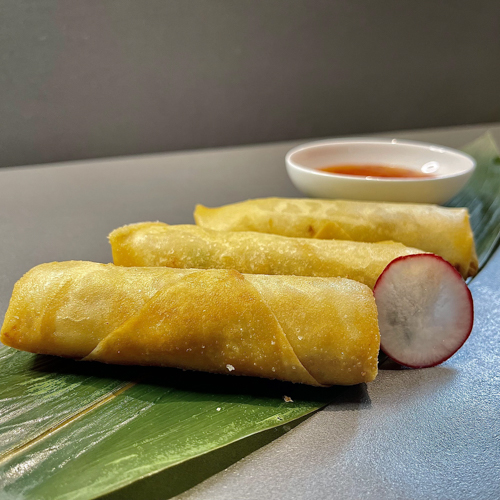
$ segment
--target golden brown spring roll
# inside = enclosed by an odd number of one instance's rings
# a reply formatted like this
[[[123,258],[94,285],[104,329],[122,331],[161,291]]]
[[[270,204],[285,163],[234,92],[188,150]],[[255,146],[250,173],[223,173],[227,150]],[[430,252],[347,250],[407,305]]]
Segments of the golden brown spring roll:
[[[255,231],[293,237],[347,240],[367,242],[396,241],[410,247],[437,254],[451,263],[465,278],[476,274],[478,265],[473,236],[469,221],[468,211],[464,208],[446,208],[434,205],[416,204],[364,202],[340,200],[290,199],[268,198],[245,201],[212,209],[199,205],[195,209],[194,217],[197,224],[206,228],[222,231]]]
[[[272,378],[318,386],[349,385],[373,380],[376,375],[379,340],[376,306],[371,289],[353,280],[283,276],[243,275],[233,270],[182,270],[167,268],[130,268],[86,262],[46,263],[35,267],[19,280],[15,286],[1,332],[1,343],[25,351],[119,364],[155,365],[211,372]]]
[[[243,273],[254,274],[291,275],[321,277],[341,277],[353,279],[373,288],[377,279],[389,262],[400,256],[424,252],[394,242],[376,243],[365,243],[348,241],[293,238],[264,233],[215,231],[191,225],[170,226],[159,222],[147,222],[128,225],[115,230],[109,235],[115,265],[126,266],[157,266],[181,268],[218,269],[234,269]]]

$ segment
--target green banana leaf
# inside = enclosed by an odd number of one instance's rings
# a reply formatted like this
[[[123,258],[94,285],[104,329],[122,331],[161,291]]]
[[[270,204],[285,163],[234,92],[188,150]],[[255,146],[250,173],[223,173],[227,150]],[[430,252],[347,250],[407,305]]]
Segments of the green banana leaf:
[[[447,204],[448,206],[465,207],[469,208],[471,225],[474,232],[479,262],[479,270],[483,267],[497,247],[500,240],[500,158],[498,150],[492,136],[488,133],[482,136],[472,143],[461,149],[476,159],[477,163],[477,168],[467,186]]]
[[[346,388],[333,388],[324,390],[291,384],[165,369],[116,367],[89,363],[78,363],[34,355],[35,361],[30,370],[36,380],[20,398],[30,407],[40,397],[39,416],[56,411],[58,424],[29,442],[5,454],[0,471],[0,489],[16,498],[51,499],[81,499],[94,498],[127,485],[139,479],[255,433],[281,425],[316,410],[333,399],[341,397]],[[85,389],[83,398],[89,387],[96,385],[96,404],[79,408],[79,386],[74,384],[75,377]],[[114,378],[116,385],[103,399],[103,390]],[[41,392],[30,387],[40,387],[39,379],[48,376]],[[16,418],[17,428],[24,429],[20,416]],[[78,372],[68,373],[71,364],[77,365]],[[34,417],[32,413],[25,419],[28,426]],[[100,368],[100,377],[93,376],[96,367]],[[55,398],[61,399],[54,410],[53,403]],[[139,376],[141,382],[127,382]],[[41,422],[40,430],[50,425]],[[37,358],[43,358],[42,363],[35,364]],[[287,396],[293,400],[287,403],[283,396]],[[67,411],[73,404],[73,413]]]
[[[90,499],[104,496],[109,499],[145,497],[168,498],[185,490],[283,434],[328,403],[366,402],[366,386],[320,389],[278,382],[195,373],[166,369],[110,366],[91,363],[80,363],[52,357],[32,355],[0,346],[0,499]],[[500,189],[500,159],[492,138],[486,135],[463,149],[478,160],[478,168],[466,189],[450,202],[450,206],[469,206],[481,266],[485,263],[498,244],[500,232],[500,202],[496,199]]]

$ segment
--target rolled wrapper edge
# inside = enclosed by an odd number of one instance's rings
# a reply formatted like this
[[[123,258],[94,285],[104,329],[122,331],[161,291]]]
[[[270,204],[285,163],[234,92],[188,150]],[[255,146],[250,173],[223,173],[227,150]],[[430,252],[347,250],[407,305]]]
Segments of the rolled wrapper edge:
[[[384,268],[394,259],[401,256],[425,252],[417,249],[407,247],[402,244],[388,241],[373,243],[356,242],[343,240],[326,240],[306,238],[296,238],[248,231],[243,232],[216,231],[193,225],[170,225],[159,222],[145,222],[124,226],[116,229],[110,233],[109,238],[115,265],[131,267],[138,266],[209,269],[234,269],[242,273],[254,274],[287,275],[323,277],[342,277],[358,281],[372,288]]]
[[[478,264],[474,241],[467,208],[449,208],[435,205],[312,199],[263,198],[244,201],[211,209],[198,204],[194,213],[196,224],[209,229],[232,231],[254,231],[278,234],[286,236],[328,239],[346,239],[356,241],[374,242],[387,239],[400,242],[409,247],[416,248],[439,255],[450,262],[460,272],[464,279],[477,273]]]
[[[371,291],[363,285],[349,280],[250,275],[245,276],[235,271],[211,270],[202,271],[153,268],[120,268],[116,266],[81,262],[68,267],[66,262],[37,266],[17,283],[1,332],[2,343],[26,351],[120,364],[156,365],[213,372],[274,378],[313,385],[349,385],[372,380],[376,376],[379,336],[375,304]],[[51,278],[61,274],[66,274],[63,285]],[[314,303],[312,310],[303,309]]]

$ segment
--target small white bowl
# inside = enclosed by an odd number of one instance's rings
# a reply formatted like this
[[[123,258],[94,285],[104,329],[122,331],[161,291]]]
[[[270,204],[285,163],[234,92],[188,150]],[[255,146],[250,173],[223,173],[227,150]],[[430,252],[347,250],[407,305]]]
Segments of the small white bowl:
[[[431,144],[395,139],[349,138],[317,141],[299,146],[289,151],[286,156],[287,171],[292,181],[297,188],[308,196],[320,198],[332,198],[377,201],[444,204],[463,188],[473,173],[477,162],[469,155],[453,149]],[[432,173],[433,177],[415,178],[383,178],[355,176],[322,172],[319,168],[335,165],[357,165],[365,164],[400,167],[404,167],[421,172]]]

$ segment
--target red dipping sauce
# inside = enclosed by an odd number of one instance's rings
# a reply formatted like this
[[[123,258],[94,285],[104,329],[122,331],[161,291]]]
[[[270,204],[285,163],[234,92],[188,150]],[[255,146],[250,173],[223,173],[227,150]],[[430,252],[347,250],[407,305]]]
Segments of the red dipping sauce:
[[[425,173],[420,171],[416,171],[408,168],[370,164],[365,164],[361,165],[336,165],[318,168],[317,170],[327,173],[355,176],[367,177],[390,178],[430,178],[435,177],[431,174]]]

